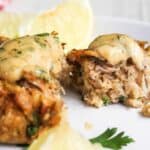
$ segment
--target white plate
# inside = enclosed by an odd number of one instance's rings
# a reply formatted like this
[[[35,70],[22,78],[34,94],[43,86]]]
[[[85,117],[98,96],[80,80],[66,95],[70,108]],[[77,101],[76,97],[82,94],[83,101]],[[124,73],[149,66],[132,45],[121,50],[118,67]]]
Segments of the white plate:
[[[90,107],[86,105],[80,100],[80,96],[75,93],[69,91],[69,93],[67,90],[67,95],[63,97],[68,108],[68,116],[71,124],[73,128],[77,130],[86,137],[90,138],[97,135],[105,130],[106,128],[110,127],[117,127],[119,132],[120,131],[125,131],[125,133],[135,139],[135,143],[131,144],[127,147],[123,148],[126,150],[146,150],[150,149],[150,119],[142,117],[139,113],[139,110],[119,105],[112,105],[98,109]],[[111,17],[96,17],[95,20],[95,25],[94,29],[95,29],[94,33],[93,38],[100,34],[117,32],[122,33],[124,33],[132,36],[138,39],[145,40],[150,40],[150,25],[146,23],[141,23],[141,22],[110,18]],[[19,150],[20,148],[4,146],[0,146],[0,150],[7,150],[12,149]],[[92,125],[92,128],[88,130],[85,128],[85,124],[87,124],[87,123]]]

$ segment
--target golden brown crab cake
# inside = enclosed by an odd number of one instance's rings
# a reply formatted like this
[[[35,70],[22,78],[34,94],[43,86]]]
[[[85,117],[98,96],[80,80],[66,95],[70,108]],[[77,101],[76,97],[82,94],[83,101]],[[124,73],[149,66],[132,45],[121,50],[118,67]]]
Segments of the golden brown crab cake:
[[[94,106],[99,107],[102,105],[106,105],[110,103],[116,103],[121,102],[133,107],[142,107],[143,101],[149,97],[150,89],[150,84],[149,80],[150,70],[149,66],[144,60],[145,56],[141,48],[135,40],[125,35],[119,34],[111,34],[109,35],[103,35],[97,38],[90,44],[89,49],[85,50],[74,50],[68,54],[67,59],[72,68],[72,72],[70,73],[70,77],[75,88],[82,93],[83,99],[86,103]]]
[[[61,44],[56,37],[56,35],[45,33],[43,34],[34,35],[30,36],[26,36],[4,42],[0,47],[0,112],[0,135],[0,143],[19,144],[24,144],[31,143],[42,131],[52,127],[58,124],[61,118],[61,113],[63,109],[63,104],[60,98],[60,95],[63,90],[62,86],[60,84],[59,80],[61,80],[63,68],[65,68],[66,63],[63,49]]]
[[[52,80],[48,82],[44,80],[38,78],[31,74],[27,73],[25,73],[23,78],[16,84],[17,83],[9,83],[6,81],[1,80],[0,83],[0,127],[1,125],[0,132],[1,136],[0,137],[0,142],[2,143],[17,144],[22,144],[31,143],[33,139],[34,139],[39,135],[42,130],[47,129],[58,124],[61,118],[62,105],[62,101],[60,99],[60,86],[57,80],[56,79],[52,79]]]

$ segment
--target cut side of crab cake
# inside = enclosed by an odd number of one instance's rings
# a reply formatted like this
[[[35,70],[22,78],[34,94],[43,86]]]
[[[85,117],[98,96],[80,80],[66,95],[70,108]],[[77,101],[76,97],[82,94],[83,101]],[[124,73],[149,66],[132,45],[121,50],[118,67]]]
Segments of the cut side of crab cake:
[[[31,143],[34,139],[38,137],[43,130],[46,130],[60,123],[61,117],[61,113],[63,109],[63,103],[60,97],[61,93],[63,89],[60,83],[62,71],[65,66],[65,61],[64,52],[61,43],[58,42],[56,38],[53,34],[43,33],[45,34],[41,34],[30,36],[26,36],[15,39],[9,40],[0,45],[0,51],[0,127],[0,143],[19,144],[26,144]]]
[[[143,49],[139,45],[135,40],[130,37],[126,35],[118,34],[110,34],[104,35],[98,37],[90,44],[89,49],[85,50],[74,50],[68,54],[67,59],[72,68],[70,75],[73,84],[71,85],[77,89],[82,95],[83,99],[87,104],[92,105],[98,107],[112,103],[118,103],[120,102],[133,107],[141,107],[145,101],[149,98],[150,88],[150,84],[149,80],[150,72],[149,64],[145,60],[146,56],[147,56]]]

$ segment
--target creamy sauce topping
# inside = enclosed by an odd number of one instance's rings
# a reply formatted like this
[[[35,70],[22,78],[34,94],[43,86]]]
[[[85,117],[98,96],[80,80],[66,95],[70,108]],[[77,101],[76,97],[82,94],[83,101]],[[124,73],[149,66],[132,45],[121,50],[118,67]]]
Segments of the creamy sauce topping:
[[[55,73],[59,72],[61,70],[60,61],[63,56],[63,50],[61,46],[55,38],[50,35],[46,33],[45,34],[41,34],[32,36],[26,36],[12,40],[8,41],[2,45],[0,47],[0,78],[13,82],[20,79],[24,70],[25,71],[40,72],[37,70],[42,70],[47,73],[49,74],[49,70]]]
[[[143,67],[144,55],[142,50],[139,45],[138,45],[136,41],[135,41],[131,38],[125,35],[119,34],[110,34],[108,35],[100,36],[94,40],[91,44],[89,48],[97,51],[101,57],[105,58],[107,61],[113,65],[115,65],[121,62],[126,60],[130,57],[132,58],[134,62],[137,66],[138,68],[142,69]]]

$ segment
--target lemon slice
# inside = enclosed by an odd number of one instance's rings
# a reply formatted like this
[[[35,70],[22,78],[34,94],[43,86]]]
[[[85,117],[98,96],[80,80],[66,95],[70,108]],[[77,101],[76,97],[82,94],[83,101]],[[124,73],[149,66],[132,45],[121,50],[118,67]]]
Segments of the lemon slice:
[[[62,122],[61,124],[54,128],[53,128],[46,132],[42,135],[36,140],[32,143],[28,150],[100,150],[100,146],[93,146],[88,140],[84,138],[72,129],[67,122]]]
[[[67,52],[68,51],[74,48],[85,48],[88,46],[90,39],[92,31],[93,24],[93,20],[92,11],[89,4],[88,0],[66,0],[61,3],[54,9],[43,13],[36,17],[29,28],[28,31],[29,34],[35,34],[45,32],[49,32],[55,31],[59,33],[59,37],[61,42],[67,43],[66,48]]]
[[[1,12],[0,15],[0,35],[3,36],[10,37],[12,38],[18,36],[19,30],[19,28],[21,21],[20,15],[8,13],[6,12]]]
[[[20,36],[21,36],[23,31],[26,31],[27,26],[29,25],[31,20],[33,20],[33,19],[35,15],[33,14],[20,14],[14,13],[4,12],[0,12],[0,36],[5,36],[10,38],[14,38]]]

